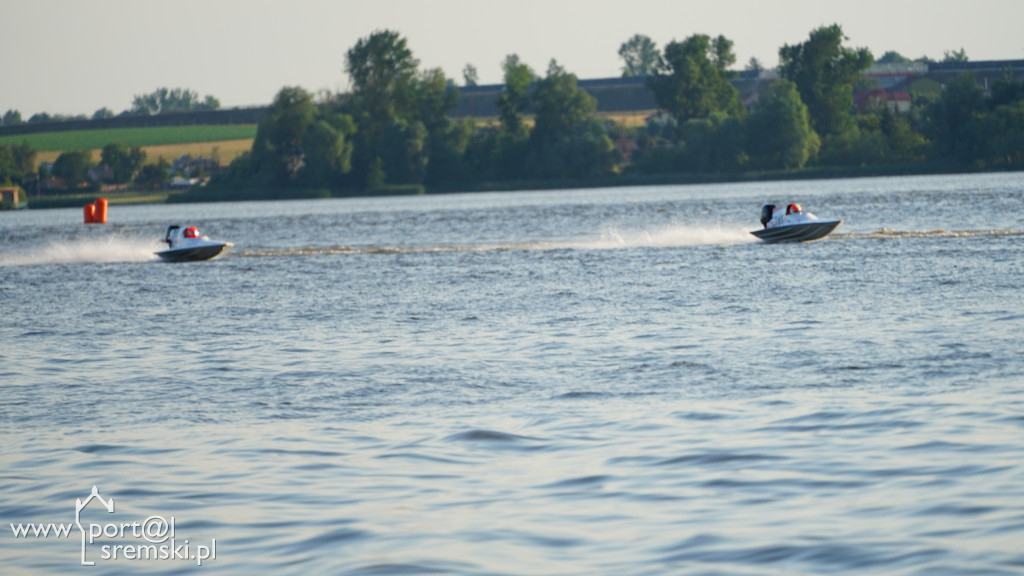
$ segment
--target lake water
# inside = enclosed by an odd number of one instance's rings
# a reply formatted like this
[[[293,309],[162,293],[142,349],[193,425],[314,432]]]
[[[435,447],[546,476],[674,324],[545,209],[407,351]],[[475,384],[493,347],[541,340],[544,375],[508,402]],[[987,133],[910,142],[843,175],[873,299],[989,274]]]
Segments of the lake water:
[[[0,562],[4,573],[420,574],[1022,574],[1024,562],[1024,173],[283,202],[111,207],[107,226],[84,226],[80,210],[0,212]],[[845,223],[821,242],[794,245],[760,245],[752,236],[763,202],[790,203]],[[164,265],[152,256],[170,223],[198,226],[209,237],[235,242],[232,250],[209,262]],[[149,541],[133,533],[153,516],[172,521],[179,555],[138,558]],[[19,524],[71,523],[95,485],[101,501],[89,500],[75,530],[64,536],[16,535]]]

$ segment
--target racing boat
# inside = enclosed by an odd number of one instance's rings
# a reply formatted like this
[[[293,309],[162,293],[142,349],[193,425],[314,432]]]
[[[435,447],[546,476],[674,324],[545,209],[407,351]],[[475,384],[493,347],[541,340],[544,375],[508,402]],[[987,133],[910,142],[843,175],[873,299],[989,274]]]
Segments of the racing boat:
[[[170,225],[167,230],[164,240],[168,245],[168,249],[154,253],[166,262],[181,262],[207,260],[219,255],[224,250],[234,245],[229,242],[220,242],[211,240],[205,236],[201,236],[197,228],[193,226],[183,229],[178,225]]]
[[[829,234],[842,223],[842,220],[832,219],[820,219],[808,212],[804,212],[799,204],[789,204],[783,208],[771,204],[767,204],[762,207],[761,217],[762,229],[751,231],[752,234],[767,243],[790,242],[805,242],[819,239]]]

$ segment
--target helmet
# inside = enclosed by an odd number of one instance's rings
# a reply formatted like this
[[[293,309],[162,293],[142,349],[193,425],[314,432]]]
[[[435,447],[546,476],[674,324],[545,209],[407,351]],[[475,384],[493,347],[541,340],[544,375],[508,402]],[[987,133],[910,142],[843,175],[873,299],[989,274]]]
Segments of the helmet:
[[[802,208],[799,204],[794,203],[787,205],[787,214],[802,214]]]
[[[184,232],[184,237],[189,238],[199,238],[200,235],[198,229],[193,226],[188,228]]]

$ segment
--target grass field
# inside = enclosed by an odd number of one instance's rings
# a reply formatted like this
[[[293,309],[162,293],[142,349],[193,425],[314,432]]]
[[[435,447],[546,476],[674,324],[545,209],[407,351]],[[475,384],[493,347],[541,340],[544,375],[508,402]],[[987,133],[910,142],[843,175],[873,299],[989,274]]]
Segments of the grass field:
[[[605,118],[611,120],[626,128],[635,128],[645,126],[646,118],[657,112],[656,110],[648,110],[644,111],[618,112],[605,113],[599,114]]]
[[[207,157],[219,157],[221,165],[227,165],[241,154],[250,150],[257,126],[253,124],[243,125],[207,125],[52,132],[26,135],[0,136],[0,144],[19,144],[26,140],[38,151],[36,162],[53,162],[65,150],[91,150],[94,162],[99,162],[102,147],[111,143],[122,143],[129,146],[141,146],[147,153],[147,163],[156,163],[161,157],[169,161],[184,154]],[[600,115],[628,128],[643,126],[645,118],[655,111],[639,111],[622,113],[609,113]],[[484,126],[498,123],[498,118],[476,118],[477,126]],[[529,116],[526,123],[532,125],[533,118]]]
[[[208,158],[217,157],[222,165],[227,165],[241,154],[251,150],[253,138],[243,139],[158,145],[154,146],[141,146],[147,155],[146,163],[156,163],[161,157],[169,162],[183,154]],[[63,150],[39,151],[36,158],[37,165],[41,162],[54,162]],[[99,163],[101,154],[101,149],[92,149],[93,161]]]
[[[100,149],[109,143],[120,143],[130,146],[139,146],[143,147],[247,139],[253,139],[256,133],[256,124],[248,125],[205,125],[70,131],[20,135],[0,136],[0,144],[18,144],[27,140],[37,151],[55,151]]]
[[[99,162],[102,147],[111,143],[120,143],[130,146],[139,146],[147,152],[147,163],[155,163],[162,157],[169,161],[183,154],[208,157],[219,157],[221,164],[225,166],[242,153],[250,150],[256,131],[256,124],[246,125],[207,125],[72,131],[6,136],[0,137],[0,144],[18,144],[27,140],[38,152],[35,162],[53,162],[65,150],[91,150],[94,161]]]
[[[646,126],[646,119],[657,112],[657,110],[644,110],[642,111],[620,112],[604,112],[598,113],[598,117],[604,119],[613,121],[626,128],[634,128]],[[478,128],[490,127],[500,125],[500,118],[496,117],[475,117],[473,120]],[[525,124],[532,127],[535,119],[532,115],[525,115],[524,120]]]

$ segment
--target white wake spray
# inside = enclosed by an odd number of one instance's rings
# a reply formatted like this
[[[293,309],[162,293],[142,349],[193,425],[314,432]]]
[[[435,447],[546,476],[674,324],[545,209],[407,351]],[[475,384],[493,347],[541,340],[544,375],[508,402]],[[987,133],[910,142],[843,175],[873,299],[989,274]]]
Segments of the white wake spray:
[[[75,263],[108,263],[145,262],[157,259],[154,252],[161,249],[161,244],[150,238],[132,238],[114,234],[103,237],[56,241],[35,249],[0,253],[0,266],[18,266]]]
[[[481,252],[515,250],[536,251],[559,250],[608,250],[638,248],[657,248],[703,246],[725,246],[757,242],[756,238],[740,227],[667,225],[659,228],[623,230],[612,228],[604,230],[599,237],[559,240],[501,243],[384,246],[380,245],[360,246],[314,246],[276,250],[240,251],[236,255],[273,257],[348,254],[380,254],[384,255],[439,252]]]
[[[720,225],[710,226],[695,226],[671,225],[653,229],[624,230],[610,229],[603,232],[600,239],[567,243],[564,247],[576,249],[613,249],[647,247],[676,247],[699,246],[732,245],[752,242],[757,240],[744,229],[725,227]]]

